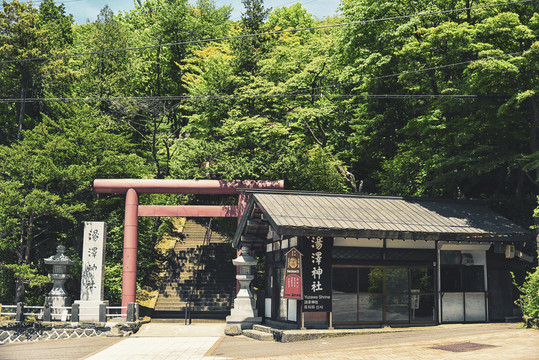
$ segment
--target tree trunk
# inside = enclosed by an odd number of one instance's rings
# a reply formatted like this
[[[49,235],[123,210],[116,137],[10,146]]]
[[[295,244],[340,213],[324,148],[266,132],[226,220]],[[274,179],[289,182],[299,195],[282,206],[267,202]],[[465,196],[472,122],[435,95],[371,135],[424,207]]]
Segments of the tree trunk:
[[[32,212],[29,217],[28,226],[28,230],[25,237],[24,224],[24,220],[22,221],[21,230],[21,234],[19,251],[18,258],[18,264],[21,265],[23,264],[28,265],[30,262],[30,251],[32,246],[33,238],[33,226],[34,218]],[[16,288],[15,303],[24,302],[25,294],[25,279],[19,277],[16,280]],[[26,245],[23,244],[26,243]]]
[[[24,257],[25,251],[24,247],[25,231],[25,220],[24,217],[21,221],[21,227],[18,254],[18,265],[22,265],[24,262]],[[24,301],[25,285],[22,278],[16,278],[16,286],[15,303]]]

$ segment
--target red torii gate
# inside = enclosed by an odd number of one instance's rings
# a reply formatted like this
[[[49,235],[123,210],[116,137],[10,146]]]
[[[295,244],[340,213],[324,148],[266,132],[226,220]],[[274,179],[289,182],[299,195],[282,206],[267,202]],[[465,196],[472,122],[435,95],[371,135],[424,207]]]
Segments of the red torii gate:
[[[125,209],[123,260],[122,298],[122,307],[136,300],[136,281],[138,237],[138,216],[156,217],[160,216],[167,217],[236,217],[240,218],[246,205],[246,196],[242,193],[237,193],[235,189],[246,188],[284,188],[284,180],[270,181],[236,180],[227,182],[220,180],[187,180],[165,179],[95,179],[94,184],[94,190],[98,193],[117,193],[126,194]],[[138,205],[138,193],[154,194],[159,193],[181,194],[239,194],[238,206],[217,206],[195,205],[174,206],[152,205]]]

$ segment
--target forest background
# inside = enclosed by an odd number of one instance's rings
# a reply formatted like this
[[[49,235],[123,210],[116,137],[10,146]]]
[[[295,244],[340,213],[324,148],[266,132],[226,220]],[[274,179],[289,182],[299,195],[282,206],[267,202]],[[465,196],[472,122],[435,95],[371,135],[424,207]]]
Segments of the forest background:
[[[95,22],[77,25],[63,7],[47,0],[37,6],[4,0],[0,20],[0,304],[23,300],[31,304],[41,304],[47,291],[44,258],[55,253],[56,244],[64,244],[78,264],[71,269],[70,295],[79,296],[82,221],[105,221],[108,225],[105,296],[114,305],[121,297],[123,229],[123,196],[94,194],[91,182],[97,178],[285,179],[286,189],[484,200],[489,207],[528,229],[539,214],[537,202],[539,171],[539,1],[530,0],[501,5],[501,0],[405,0],[401,1],[341,0],[340,15],[316,20],[299,5],[266,10],[262,0],[245,0],[241,20],[231,21],[229,7],[218,7],[210,0],[198,0],[194,6],[186,0],[136,0],[135,10],[115,15],[105,6]],[[154,246],[164,234],[173,230],[169,219],[140,219],[138,288],[153,284],[158,256]],[[141,203],[174,204],[198,201],[193,196],[141,196]],[[535,255],[536,244],[529,242],[522,250]]]

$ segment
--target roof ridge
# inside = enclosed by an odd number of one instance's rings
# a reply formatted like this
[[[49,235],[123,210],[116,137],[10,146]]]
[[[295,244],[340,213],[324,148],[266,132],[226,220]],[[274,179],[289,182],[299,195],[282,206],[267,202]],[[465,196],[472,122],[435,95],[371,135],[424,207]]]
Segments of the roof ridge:
[[[378,199],[394,200],[434,202],[456,203],[465,204],[486,205],[485,200],[477,199],[450,199],[426,197],[411,197],[403,196],[381,195],[370,194],[348,193],[333,193],[313,191],[297,190],[288,190],[266,189],[257,189],[237,188],[238,192],[250,193],[257,194],[255,193],[273,194],[280,195],[278,194],[295,195],[313,195],[331,197],[344,197],[355,198]]]

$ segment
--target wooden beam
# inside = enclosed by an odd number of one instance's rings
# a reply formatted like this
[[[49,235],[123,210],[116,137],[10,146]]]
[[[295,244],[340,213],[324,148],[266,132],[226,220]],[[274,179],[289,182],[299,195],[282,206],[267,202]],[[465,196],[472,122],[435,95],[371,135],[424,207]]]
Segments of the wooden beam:
[[[151,217],[230,217],[237,217],[239,210],[238,206],[218,206],[196,205],[175,206],[159,205],[138,205],[138,216]]]

